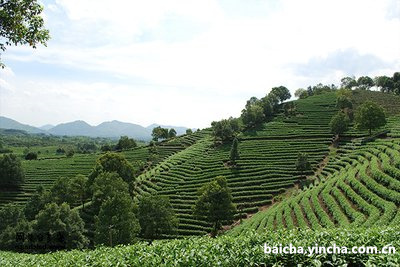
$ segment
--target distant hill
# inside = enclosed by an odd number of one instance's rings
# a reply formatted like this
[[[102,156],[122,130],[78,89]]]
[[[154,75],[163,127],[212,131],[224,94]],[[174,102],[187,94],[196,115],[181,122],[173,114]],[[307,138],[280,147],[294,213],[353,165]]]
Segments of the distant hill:
[[[35,133],[33,134],[42,133],[46,133],[46,131],[35,127],[20,123],[12,119],[7,118],[3,116],[0,116],[0,128],[5,129],[9,129],[22,130],[27,132],[28,133]]]
[[[45,124],[47,125],[44,125],[40,127],[39,128],[46,131],[50,130],[50,129],[55,127],[56,126],[49,124]]]
[[[151,124],[147,128],[137,124],[122,122],[116,120],[112,121],[104,122],[96,126],[90,125],[84,121],[80,120],[66,123],[62,123],[55,126],[47,124],[39,128],[23,124],[8,118],[0,116],[0,128],[9,129],[22,130],[27,132],[36,134],[39,133],[56,135],[77,136],[102,137],[117,138],[121,136],[127,136],[139,140],[147,141],[151,140],[151,133],[153,128],[159,126],[167,128],[174,128],[177,132],[178,135],[184,134],[188,128],[184,127],[169,126],[165,126],[157,124]]]

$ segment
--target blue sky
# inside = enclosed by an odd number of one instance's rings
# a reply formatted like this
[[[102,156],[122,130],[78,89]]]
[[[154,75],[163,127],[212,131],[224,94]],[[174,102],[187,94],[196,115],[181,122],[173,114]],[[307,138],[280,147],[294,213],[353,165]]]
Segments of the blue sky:
[[[263,1],[259,0],[242,1],[236,0],[148,0],[144,1],[118,0],[112,2],[103,0],[43,0],[44,17],[52,38],[46,47],[40,46],[35,50],[28,47],[11,47],[1,56],[7,68],[0,71],[0,114],[35,126],[78,120],[84,120],[93,125],[109,120],[118,120],[146,125],[153,123],[203,128],[209,126],[211,121],[232,116],[238,116],[246,101],[250,96],[263,97],[274,86],[284,85],[293,92],[298,88],[318,83],[337,84],[343,76],[378,75],[391,75],[400,69],[400,5],[398,0],[331,1],[309,0],[302,1],[288,0]]]

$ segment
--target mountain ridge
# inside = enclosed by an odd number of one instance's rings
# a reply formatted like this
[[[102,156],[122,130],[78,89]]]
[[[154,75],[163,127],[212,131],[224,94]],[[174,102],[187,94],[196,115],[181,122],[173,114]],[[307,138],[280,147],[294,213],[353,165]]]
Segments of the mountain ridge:
[[[77,136],[99,137],[118,138],[121,136],[127,136],[139,140],[148,141],[152,139],[151,133],[153,128],[158,126],[170,128],[174,128],[177,132],[178,135],[184,134],[188,128],[181,126],[163,126],[163,125],[154,123],[146,127],[137,124],[115,120],[109,121],[105,121],[97,125],[93,126],[82,120],[78,120],[54,125],[47,124],[40,127],[36,127],[18,122],[18,121],[8,118],[4,116],[0,116],[0,128],[7,129],[12,129],[23,130],[28,133],[37,134],[47,134],[56,135]]]

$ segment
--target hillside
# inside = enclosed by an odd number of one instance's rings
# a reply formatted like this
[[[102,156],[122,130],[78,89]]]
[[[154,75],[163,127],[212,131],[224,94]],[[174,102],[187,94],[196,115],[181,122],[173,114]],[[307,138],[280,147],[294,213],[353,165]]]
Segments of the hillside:
[[[359,131],[353,128],[346,132],[338,150],[332,148],[333,137],[328,126],[331,116],[337,112],[335,92],[330,92],[294,101],[294,111],[291,115],[280,112],[270,122],[266,122],[255,129],[241,133],[238,137],[240,158],[235,169],[225,165],[229,157],[230,143],[215,147],[210,128],[159,143],[155,147],[143,146],[121,153],[132,163],[139,160],[145,163],[144,169],[137,179],[134,188],[137,196],[144,195],[156,192],[161,195],[168,196],[179,219],[178,232],[173,236],[203,235],[211,231],[211,224],[194,217],[192,213],[192,207],[196,199],[197,190],[205,183],[220,175],[225,176],[238,210],[235,219],[256,213],[252,218],[233,230],[233,233],[239,234],[257,219],[264,222],[261,229],[269,223],[269,227],[279,228],[283,227],[294,228],[298,226],[316,227],[352,225],[355,215],[362,215],[367,222],[369,213],[357,208],[357,203],[346,203],[355,208],[355,214],[345,213],[345,208],[337,204],[331,207],[326,204],[317,205],[324,201],[331,201],[331,197],[323,198],[318,193],[329,191],[340,182],[333,183],[331,177],[336,177],[348,171],[344,167],[354,164],[359,171],[364,170],[369,178],[369,170],[366,166],[371,162],[380,167],[385,157],[376,151],[385,152],[398,149],[398,135],[400,128],[398,117],[390,117],[389,122],[385,129],[391,129],[390,139],[364,145],[362,139],[368,131]],[[25,203],[39,184],[49,188],[58,177],[72,177],[79,173],[86,175],[91,171],[96,159],[102,154],[75,155],[71,158],[61,157],[50,157],[35,161],[22,161],[27,176],[25,184],[16,191],[0,191],[0,205],[10,202]],[[387,193],[398,197],[397,176],[384,177],[378,190],[388,190],[380,192],[372,191],[379,197]],[[308,180],[294,167],[299,152],[308,153],[312,170],[306,173]],[[391,209],[385,220],[386,224],[390,224],[396,216],[398,203],[395,198],[385,198],[380,205],[388,205]],[[90,236],[93,232],[93,215],[89,208],[81,214],[85,221]],[[393,96],[386,94],[380,94],[381,104],[392,103],[386,108],[393,112]],[[365,200],[376,214],[383,214],[382,207]],[[297,189],[314,182],[314,187],[303,192]],[[346,176],[344,183],[363,183],[359,178],[354,181]],[[307,198],[315,202],[304,207],[298,208]],[[360,95],[377,94],[367,91],[360,94],[354,94],[355,102]],[[280,203],[279,200],[291,194],[297,195]],[[307,209],[314,212],[309,215],[305,214]],[[370,219],[370,226],[378,222]],[[361,154],[370,147],[372,151]],[[389,160],[393,160],[392,154],[388,154]],[[355,161],[348,162],[347,157]],[[392,186],[386,189],[388,183]]]
[[[29,133],[45,133],[46,131],[42,129],[31,126],[17,122],[17,121],[7,118],[3,116],[0,116],[0,128],[3,129],[10,129],[21,130],[25,131]]]

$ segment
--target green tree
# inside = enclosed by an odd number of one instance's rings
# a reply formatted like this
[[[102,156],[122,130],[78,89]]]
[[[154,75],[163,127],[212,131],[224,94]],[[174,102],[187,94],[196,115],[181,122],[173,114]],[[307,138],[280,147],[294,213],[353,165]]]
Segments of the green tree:
[[[38,156],[36,152],[28,152],[25,156],[25,160],[37,160]]]
[[[15,204],[11,203],[9,203],[0,208],[0,219],[1,217],[0,224],[0,233],[4,231],[7,227],[8,226],[15,227],[19,221],[24,220],[25,218],[23,211],[23,209],[19,206]]]
[[[121,136],[116,146],[116,150],[126,150],[131,149],[137,146],[137,144],[135,140],[126,136]]]
[[[296,90],[294,95],[300,99],[304,99],[308,97],[308,95],[307,90],[303,89],[304,88],[300,88]]]
[[[0,48],[3,52],[6,50],[6,46],[17,45],[23,45],[27,44],[36,49],[36,45],[40,43],[46,46],[46,43],[49,39],[49,34],[48,30],[44,29],[44,21],[41,15],[43,8],[36,0],[0,0]],[[4,69],[4,64],[2,63],[0,57],[0,66]]]
[[[87,186],[88,178],[81,174],[79,174],[74,177],[70,179],[70,190],[69,190],[74,199],[78,199],[79,200],[81,204],[83,209],[84,209],[84,204],[87,194]]]
[[[350,121],[347,115],[343,112],[339,111],[335,116],[333,116],[330,122],[330,126],[331,132],[339,136],[346,131],[347,131],[349,124]]]
[[[361,105],[357,108],[356,113],[355,120],[357,128],[363,130],[367,130],[369,131],[369,135],[371,135],[372,131],[373,130],[383,126],[386,124],[386,116],[384,110],[381,106],[374,102],[370,101],[366,101]]]
[[[357,80],[356,82],[355,77],[345,77],[341,79],[341,88],[349,89],[353,89],[352,88],[357,86]]]
[[[189,135],[193,133],[192,129],[186,129],[186,134]]]
[[[45,190],[43,186],[39,185],[36,189],[35,193],[32,196],[25,205],[24,210],[25,215],[28,220],[33,220],[35,217],[39,212],[41,210],[45,207],[45,205],[51,202],[50,192]]]
[[[176,137],[177,133],[175,129],[171,128],[168,133],[168,138],[171,138]]]
[[[300,171],[303,176],[304,172],[311,169],[311,165],[309,161],[308,160],[308,154],[306,153],[300,153],[302,152],[298,153],[296,164],[296,170]]]
[[[68,204],[66,203],[59,205],[55,203],[48,203],[39,213],[36,217],[33,227],[34,230],[39,233],[49,233],[53,235],[61,234],[64,239],[64,244],[59,245],[64,245],[68,249],[76,248],[80,249],[86,247],[88,244],[88,240],[84,234],[84,223],[79,214],[77,210],[71,210]]]
[[[69,204],[69,205],[73,205],[76,201],[77,200],[74,196],[71,191],[70,182],[70,178],[64,177],[59,177],[55,182],[52,187],[51,186],[50,193],[51,201],[54,202],[59,205],[65,202]]]
[[[93,204],[92,206],[95,210],[99,210],[101,205],[108,199],[120,194],[129,194],[129,188],[127,183],[123,181],[123,179],[116,173],[110,173],[106,172],[101,174],[95,178],[92,188],[93,192],[92,200]]]
[[[174,212],[171,204],[168,197],[156,195],[152,195],[148,196],[145,196],[140,199],[138,207],[138,216],[141,229],[141,236],[147,239],[153,240],[161,237],[162,234],[169,234],[173,233],[176,229],[178,224],[178,220]]]
[[[279,101],[282,102],[286,100],[291,98],[291,95],[289,90],[284,86],[280,86],[278,87],[274,87],[271,89],[271,93],[278,97]]]
[[[223,176],[218,176],[212,181],[204,185],[199,189],[198,193],[198,197],[193,208],[194,215],[201,218],[205,218],[205,219],[213,224],[213,228],[212,235],[215,236],[222,227],[222,223],[233,219],[233,216],[236,212],[236,208],[232,201],[232,197],[231,192],[227,185],[226,178]]]
[[[158,141],[158,139],[167,139],[169,136],[169,132],[167,128],[163,128],[160,126],[153,128],[152,133],[153,141]]]
[[[215,140],[220,140],[223,142],[231,140],[239,133],[240,129],[239,120],[232,118],[232,117],[228,119],[224,119],[220,121],[215,121],[211,123],[213,132],[213,137],[214,135]]]
[[[362,76],[358,78],[357,81],[358,88],[365,90],[367,90],[374,86],[374,82],[373,79],[368,76]]]
[[[135,238],[140,231],[140,226],[134,212],[134,205],[132,200],[128,194],[118,194],[111,198],[108,198],[101,206],[99,215],[95,217],[95,244],[103,244],[111,246],[119,244],[130,244],[134,242]]]
[[[375,78],[375,85],[380,88],[381,92],[390,93],[392,93],[394,89],[395,84],[394,83],[391,77],[385,76],[379,76]]]
[[[258,104],[254,104],[242,110],[241,118],[245,126],[249,128],[254,127],[260,124],[265,121],[265,117],[263,108]]]
[[[125,182],[130,183],[134,180],[135,176],[134,175],[135,171],[132,165],[125,159],[123,155],[117,153],[113,153],[107,152],[100,157],[96,162],[95,167],[89,175],[89,179],[88,182],[91,186],[96,177],[102,173],[107,172],[116,172]]]
[[[353,105],[352,106],[352,102],[349,97],[342,95],[341,95],[337,97],[336,102],[336,107],[342,110],[348,109],[352,109]]]
[[[231,164],[236,165],[236,160],[239,159],[238,143],[238,139],[235,137],[232,144],[230,152],[230,160]]]
[[[23,183],[25,179],[25,175],[21,165],[21,162],[18,157],[14,154],[6,154],[0,157],[0,186],[7,187],[14,187],[19,185]]]

